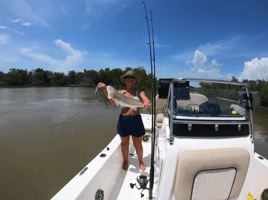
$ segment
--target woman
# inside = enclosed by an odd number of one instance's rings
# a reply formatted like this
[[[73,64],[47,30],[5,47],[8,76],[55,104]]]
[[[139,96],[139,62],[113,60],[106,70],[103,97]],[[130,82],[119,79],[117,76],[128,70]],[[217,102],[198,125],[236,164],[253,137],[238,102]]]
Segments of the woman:
[[[127,171],[128,167],[128,162],[129,140],[131,134],[133,143],[137,153],[139,162],[140,169],[145,172],[146,168],[143,162],[143,154],[142,141],[142,137],[145,133],[145,131],[139,111],[139,107],[136,111],[128,107],[121,107],[121,114],[120,114],[117,126],[117,133],[120,135],[121,141],[122,152],[124,160],[122,168]],[[138,100],[142,100],[143,104],[143,109],[147,108],[152,105],[149,100],[146,96],[144,92],[140,90],[134,91],[134,85],[139,82],[138,78],[136,76],[134,71],[129,71],[120,77],[120,80],[126,85],[126,89],[117,91],[127,96],[132,97]],[[105,89],[105,84],[100,82],[98,85],[100,89],[104,94],[106,99],[112,106],[116,105],[112,99],[108,99],[108,95]]]

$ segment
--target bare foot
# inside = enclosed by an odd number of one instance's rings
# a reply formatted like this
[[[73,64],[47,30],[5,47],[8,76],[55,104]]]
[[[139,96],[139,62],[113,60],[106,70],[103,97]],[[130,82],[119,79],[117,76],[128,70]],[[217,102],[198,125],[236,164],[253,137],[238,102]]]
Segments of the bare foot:
[[[142,163],[141,162],[140,167],[141,171],[145,171],[146,169],[145,165]]]
[[[127,171],[128,167],[128,161],[124,161],[123,164],[122,169],[126,171]]]

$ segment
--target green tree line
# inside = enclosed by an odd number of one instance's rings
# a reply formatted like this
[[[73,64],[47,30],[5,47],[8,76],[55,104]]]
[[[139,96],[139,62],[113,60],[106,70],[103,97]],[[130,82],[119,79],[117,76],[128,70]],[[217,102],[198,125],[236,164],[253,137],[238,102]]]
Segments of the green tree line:
[[[120,81],[120,77],[128,71],[130,70],[134,70],[139,79],[139,83],[134,86],[139,89],[146,90],[151,89],[151,82],[153,78],[151,74],[147,74],[145,68],[139,66],[136,68],[127,67],[123,70],[119,68],[110,70],[109,68],[99,70],[99,71],[92,70],[88,70],[84,69],[84,72],[69,71],[67,75],[63,73],[55,72],[48,71],[41,68],[34,69],[29,72],[26,70],[11,68],[7,74],[0,71],[0,86],[74,86],[95,87],[99,82],[103,82],[107,85],[111,85],[116,88],[123,88],[126,86]],[[158,86],[158,82],[156,78],[156,82]]]
[[[248,83],[249,83],[253,86],[252,87],[248,89],[251,91],[256,91],[260,92],[261,96],[261,106],[263,106],[267,107],[268,105],[268,82],[264,80],[249,80],[245,79],[241,82]],[[243,87],[244,86],[231,85],[215,83],[201,83],[199,84],[202,88],[209,89],[216,89],[229,90],[233,90],[240,91]],[[239,82],[237,78],[233,76],[231,81],[235,82]]]
[[[124,88],[125,86],[120,80],[120,76],[121,76],[130,70],[134,70],[136,75],[139,77],[139,83],[135,85],[135,87],[143,90],[147,90],[151,89],[151,82],[153,78],[151,74],[147,74],[145,68],[139,66],[136,68],[127,67],[123,70],[120,68],[116,68],[111,70],[108,68],[97,71],[93,70],[88,70],[84,69],[84,72],[69,71],[67,75],[63,73],[55,72],[48,71],[41,68],[34,69],[29,72],[26,70],[11,68],[7,74],[0,71],[0,86],[72,86],[95,87],[100,82],[110,85],[118,89]],[[263,80],[250,80],[244,79],[242,82],[250,83],[252,86],[249,91],[259,91],[261,94],[261,105],[267,107],[268,105],[268,82]],[[235,90],[240,91],[242,88],[242,86],[222,84],[216,83],[199,83],[202,88],[212,89]],[[235,82],[239,82],[237,78],[233,77],[231,81]],[[156,86],[160,85],[156,78]]]

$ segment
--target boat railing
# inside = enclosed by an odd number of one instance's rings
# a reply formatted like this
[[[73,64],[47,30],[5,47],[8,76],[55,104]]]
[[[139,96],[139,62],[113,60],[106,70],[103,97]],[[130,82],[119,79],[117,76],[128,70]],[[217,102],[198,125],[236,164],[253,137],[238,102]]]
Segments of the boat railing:
[[[239,82],[226,81],[222,80],[206,79],[202,79],[188,78],[180,78],[178,79],[173,79],[172,82],[173,84],[177,82],[183,82],[187,81],[192,82],[197,82],[214,83],[226,84],[237,85],[244,86],[248,88],[250,88],[253,86],[249,83]]]

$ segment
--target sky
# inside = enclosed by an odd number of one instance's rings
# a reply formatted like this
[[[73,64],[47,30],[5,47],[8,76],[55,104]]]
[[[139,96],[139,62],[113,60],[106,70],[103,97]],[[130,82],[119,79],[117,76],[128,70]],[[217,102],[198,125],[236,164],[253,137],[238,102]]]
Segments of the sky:
[[[108,68],[112,69],[143,66],[147,73],[151,72],[149,41],[147,25],[143,3],[139,0],[46,0],[39,1],[33,0],[0,0],[0,71],[6,73],[12,68],[21,69],[29,71],[39,68],[55,72],[62,72],[66,74],[70,71],[82,72],[86,70],[98,70]],[[145,0],[150,28],[152,28],[150,11],[152,11],[154,38],[156,78],[201,78],[231,80],[233,75],[241,81],[245,79],[254,80],[268,80],[268,0],[172,0],[168,1],[162,0]]]

